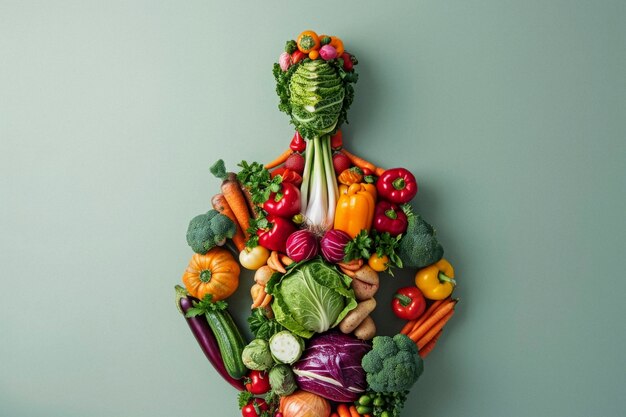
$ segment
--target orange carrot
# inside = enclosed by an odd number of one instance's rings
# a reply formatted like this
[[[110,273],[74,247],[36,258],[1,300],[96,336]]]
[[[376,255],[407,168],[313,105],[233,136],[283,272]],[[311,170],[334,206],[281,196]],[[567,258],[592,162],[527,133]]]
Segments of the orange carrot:
[[[343,268],[345,267],[340,266],[341,271],[345,274],[351,278],[354,278],[356,276],[355,272],[349,269]]]
[[[362,258],[358,258],[358,259],[350,261],[351,262],[339,262],[338,265],[342,268],[352,271],[356,271],[362,267],[363,265],[363,260]]]
[[[370,162],[363,159],[349,152],[344,148],[339,152],[341,152],[347,156],[354,165],[361,169],[368,169],[373,172],[375,172],[377,168],[375,165]]]
[[[403,334],[408,335],[417,321],[418,320],[409,320],[402,329],[400,333]]]
[[[438,340],[442,333],[441,329],[429,342],[420,349],[419,350],[419,356],[423,359],[427,357],[428,355],[433,349]]]
[[[253,301],[253,303],[251,307],[253,309],[261,306],[267,294],[264,287],[260,286],[260,288],[256,294],[256,296]],[[259,284],[254,284],[257,285]]]
[[[233,221],[236,227],[236,232],[232,239],[238,250],[241,251],[245,248],[246,243],[246,239],[242,230],[232,210],[228,204],[223,194],[218,194],[212,197],[211,201],[213,208]]]
[[[272,251],[269,259],[271,259],[272,263],[277,267],[273,269],[275,269],[279,272],[284,274],[286,271],[280,260],[278,256],[278,252],[276,251]]]
[[[457,300],[450,300],[449,302],[445,303],[430,317],[421,325],[416,329],[415,329],[409,334],[409,338],[416,342],[422,338],[433,326],[447,314],[454,309]]]
[[[434,313],[445,300],[436,300],[426,311],[426,312],[421,315],[416,321],[413,327],[407,334],[407,335],[411,333],[412,331],[417,329],[426,320]]]
[[[417,342],[418,349],[422,348],[434,338],[436,334],[442,330],[445,325],[450,319],[454,313],[454,310],[452,309],[427,332],[424,336],[420,338]]]
[[[272,299],[272,295],[268,294],[266,294],[261,304],[260,303],[260,307],[265,307],[269,305],[271,303]]]
[[[289,148],[278,156],[276,159],[268,163],[263,167],[268,170],[276,167],[284,163],[285,163],[288,158],[293,152],[290,148]]]
[[[339,417],[339,415],[335,412],[334,412],[329,416],[332,417]]]
[[[349,408],[349,410],[351,417],[361,417],[361,416],[357,411],[355,406],[353,405],[352,404]]]
[[[351,415],[348,406],[344,403],[342,403],[337,406],[337,412],[339,416],[340,417],[351,417]]]
[[[247,231],[250,226],[249,220],[250,218],[246,200],[241,190],[237,181],[226,180],[222,184],[221,189],[224,196],[235,216],[243,232],[247,241],[249,235]]]
[[[374,174],[378,177],[380,177],[385,171],[385,169],[380,167],[377,167],[374,172]]]
[[[288,266],[295,262],[295,261],[286,255],[282,255],[280,258],[281,263],[285,266]]]
[[[246,200],[240,187],[236,174],[230,172],[226,172],[224,161],[220,159],[214,164],[210,168],[211,173],[218,178],[222,179],[221,190],[223,195],[235,216],[243,233],[246,240],[249,238],[248,229],[250,226],[249,222],[250,216]]]

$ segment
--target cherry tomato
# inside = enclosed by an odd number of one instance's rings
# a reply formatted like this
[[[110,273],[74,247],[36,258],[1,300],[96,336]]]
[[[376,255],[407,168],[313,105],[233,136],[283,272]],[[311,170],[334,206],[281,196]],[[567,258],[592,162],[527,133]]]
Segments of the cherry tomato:
[[[268,411],[269,407],[266,402],[266,401],[261,398],[255,398],[250,401],[247,405],[242,408],[242,417],[259,417],[262,411]]]
[[[251,248],[246,248],[240,252],[239,259],[240,264],[246,269],[255,270],[266,264],[267,260],[271,254],[267,249],[260,245],[255,246],[257,247]]]
[[[267,393],[270,389],[269,377],[267,372],[255,370],[252,370],[248,375],[250,382],[246,383],[246,389],[251,393],[255,395],[259,395]]]
[[[368,261],[368,265],[373,269],[378,272],[381,272],[387,270],[389,261],[389,259],[387,255],[382,255],[384,256],[380,257],[375,253],[371,255]]]

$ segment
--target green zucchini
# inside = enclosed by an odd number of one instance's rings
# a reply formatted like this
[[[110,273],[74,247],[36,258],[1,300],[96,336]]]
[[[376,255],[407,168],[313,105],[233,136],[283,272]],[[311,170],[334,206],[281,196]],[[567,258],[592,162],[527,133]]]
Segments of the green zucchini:
[[[242,354],[245,344],[243,337],[228,311],[224,310],[215,310],[205,312],[206,319],[217,341],[224,365],[229,375],[238,380],[247,374],[248,370],[243,363],[242,358]]]

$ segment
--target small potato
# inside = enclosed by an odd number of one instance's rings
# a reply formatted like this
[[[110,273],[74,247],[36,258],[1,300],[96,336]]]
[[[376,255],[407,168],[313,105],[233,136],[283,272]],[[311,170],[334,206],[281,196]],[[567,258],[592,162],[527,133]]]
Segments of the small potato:
[[[378,284],[375,285],[364,282],[354,278],[351,285],[353,290],[357,301],[363,301],[372,298],[377,292],[379,288]]]
[[[359,280],[370,284],[377,285],[379,282],[379,274],[368,265],[365,265],[355,271],[355,278]]]
[[[254,281],[258,284],[262,286],[265,286],[272,275],[275,271],[270,267],[266,265],[261,267],[255,272],[254,279]]]
[[[346,334],[351,332],[355,330],[376,307],[376,300],[372,298],[365,301],[360,302],[355,309],[351,310],[340,323],[339,326],[340,331]]]
[[[376,334],[376,326],[374,321],[371,316],[367,316],[359,326],[354,330],[354,334],[358,339],[365,340],[371,340]]]

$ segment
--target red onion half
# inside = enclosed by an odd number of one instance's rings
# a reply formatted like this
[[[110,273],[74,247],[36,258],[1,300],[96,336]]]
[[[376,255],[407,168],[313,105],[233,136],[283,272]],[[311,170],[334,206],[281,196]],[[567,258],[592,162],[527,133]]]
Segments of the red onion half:
[[[286,245],[286,252],[289,257],[295,261],[298,262],[310,259],[314,257],[318,254],[318,242],[316,236],[308,230],[301,230],[291,234],[287,240]]]
[[[320,243],[322,255],[327,261],[334,263],[342,262],[345,256],[344,249],[348,242],[352,240],[349,234],[343,231],[334,229],[327,232],[322,238]]]

